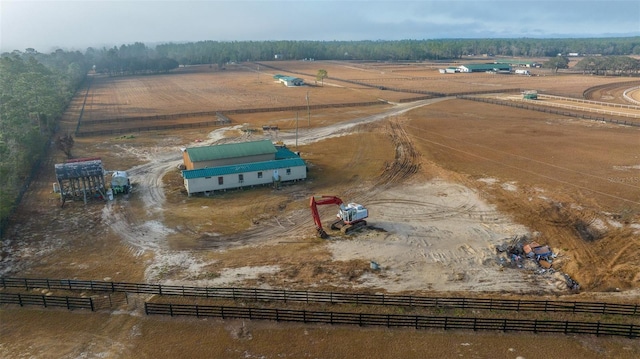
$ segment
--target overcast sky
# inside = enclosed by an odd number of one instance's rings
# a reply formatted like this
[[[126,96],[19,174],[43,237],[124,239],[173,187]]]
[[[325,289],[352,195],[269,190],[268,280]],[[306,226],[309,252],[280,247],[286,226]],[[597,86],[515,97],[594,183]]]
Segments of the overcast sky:
[[[58,48],[84,51],[88,46],[99,47],[143,42],[147,44],[209,40],[224,41],[265,40],[382,40],[458,38],[585,37],[640,36],[640,0],[600,0],[596,1],[566,0],[496,1],[482,0],[348,1],[302,0],[291,1],[257,0],[252,1],[240,0],[167,1],[161,0],[91,0],[73,1],[51,0],[38,1],[22,0],[0,0],[0,52],[33,48],[41,52],[49,52]]]

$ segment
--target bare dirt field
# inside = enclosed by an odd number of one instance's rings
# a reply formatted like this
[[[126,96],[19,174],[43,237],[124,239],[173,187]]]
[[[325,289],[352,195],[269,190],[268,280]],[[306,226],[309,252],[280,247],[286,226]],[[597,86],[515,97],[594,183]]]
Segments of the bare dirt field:
[[[259,107],[305,106],[307,90],[313,103],[343,103],[388,100],[387,105],[321,110],[300,114],[276,112],[230,116],[233,123],[226,127],[132,133],[128,135],[76,138],[75,157],[101,157],[107,170],[128,170],[134,185],[133,192],[114,201],[68,202],[63,209],[50,184],[54,181],[53,164],[65,160],[54,150],[24,199],[2,244],[0,275],[11,276],[92,279],[189,285],[228,286],[424,294],[447,293],[478,296],[612,300],[638,304],[640,283],[640,128],[609,124],[446,97],[399,104],[394,102],[417,95],[350,84],[339,79],[355,80],[387,87],[452,93],[487,89],[530,88],[579,97],[592,86],[611,83],[606,97],[592,100],[616,102],[624,90],[613,84],[625,79],[575,75],[517,76],[474,74],[441,75],[433,65],[366,64],[333,62],[275,62],[270,64],[312,82],[319,67],[329,72],[323,86],[288,88],[273,82],[273,73],[290,74],[255,64],[237,65],[222,72],[203,67],[165,76],[93,79],[83,118],[93,119]],[[126,310],[110,313],[88,313],[0,307],[0,334],[0,355],[10,357],[155,357],[169,354],[190,357],[422,357],[428,351],[439,357],[536,357],[529,343],[541,339],[561,357],[637,357],[640,353],[638,341],[622,339],[511,334],[449,333],[254,323],[145,317],[139,307],[144,298],[130,302]],[[309,179],[277,190],[266,187],[226,192],[209,197],[187,197],[177,167],[181,162],[180,147],[263,139],[279,140],[298,151],[309,165]],[[310,195],[330,194],[365,205],[370,211],[369,228],[349,237],[333,234],[330,241],[317,239],[307,203]],[[536,267],[512,268],[494,248],[522,236],[551,246],[558,256],[553,263],[556,273],[542,272]],[[63,131],[74,130],[83,98],[78,99],[64,118]],[[569,292],[561,273],[567,273],[581,284],[581,293]],[[280,131],[242,131],[266,124],[279,124]],[[335,208],[320,208],[325,221],[334,215]],[[380,264],[380,271],[370,269],[370,260]],[[61,322],[67,323],[64,332],[56,329]]]

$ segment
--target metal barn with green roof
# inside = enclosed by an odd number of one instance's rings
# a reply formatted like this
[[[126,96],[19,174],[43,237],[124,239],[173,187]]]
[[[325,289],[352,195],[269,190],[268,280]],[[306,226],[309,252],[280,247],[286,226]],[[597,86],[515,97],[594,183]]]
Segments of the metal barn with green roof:
[[[202,147],[188,148],[183,151],[186,168],[187,159],[198,165],[196,168],[187,169],[182,171],[183,182],[189,196],[195,193],[203,193],[208,194],[216,191],[261,185],[277,184],[284,182],[303,180],[307,178],[307,170],[306,163],[295,153],[283,146],[276,147],[270,140],[258,141]],[[212,166],[201,166],[204,164],[215,164]]]
[[[473,72],[510,72],[511,66],[507,64],[499,64],[494,63],[490,64],[469,64],[458,66],[460,72],[468,73]]]
[[[269,140],[262,140],[248,142],[186,148],[183,152],[183,159],[185,167],[188,170],[228,165],[242,163],[259,162],[273,160],[277,151],[275,145]]]

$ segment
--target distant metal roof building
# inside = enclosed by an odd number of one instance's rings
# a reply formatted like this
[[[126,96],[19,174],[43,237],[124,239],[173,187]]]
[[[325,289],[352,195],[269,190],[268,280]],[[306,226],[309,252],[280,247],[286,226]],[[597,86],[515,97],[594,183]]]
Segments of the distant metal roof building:
[[[292,86],[300,86],[304,84],[304,80],[300,78],[289,76],[283,76],[277,79],[279,80],[279,81],[289,87]]]
[[[469,64],[458,66],[461,72],[477,72],[498,71],[510,71],[511,67],[507,64],[497,64],[494,63],[490,64]]]
[[[270,154],[274,154],[278,151],[270,140],[260,140],[262,141],[257,141],[209,146],[187,148],[185,151],[192,162],[198,162],[250,156]]]
[[[183,178],[188,180],[189,179],[220,176],[232,174],[238,174],[252,172],[273,170],[291,167],[306,166],[305,162],[301,158],[293,158],[261,162],[249,163],[209,168],[182,171]]]

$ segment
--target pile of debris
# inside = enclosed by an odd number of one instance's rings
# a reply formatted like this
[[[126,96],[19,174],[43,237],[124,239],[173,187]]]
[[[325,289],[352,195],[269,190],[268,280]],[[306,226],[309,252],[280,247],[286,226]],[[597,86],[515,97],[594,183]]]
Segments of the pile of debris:
[[[498,264],[504,267],[507,266],[514,268],[524,269],[533,271],[539,274],[553,274],[557,272],[553,267],[554,260],[559,256],[547,245],[542,245],[530,239],[526,236],[520,236],[516,235],[504,243],[496,246],[496,253],[498,257]],[[559,273],[564,277],[567,287],[571,290],[575,291],[579,290],[579,284],[568,275],[564,273]]]

